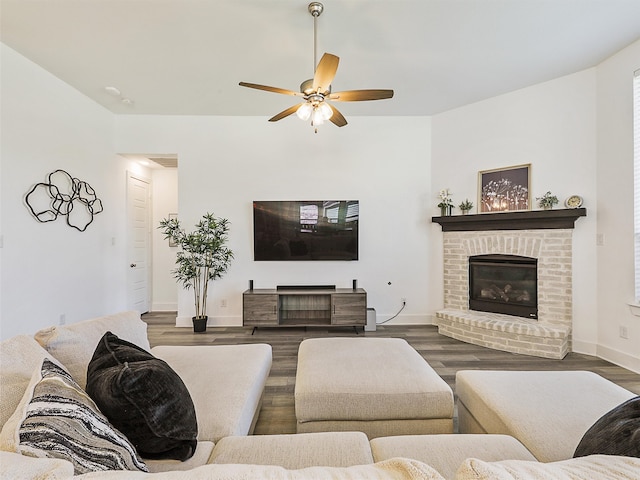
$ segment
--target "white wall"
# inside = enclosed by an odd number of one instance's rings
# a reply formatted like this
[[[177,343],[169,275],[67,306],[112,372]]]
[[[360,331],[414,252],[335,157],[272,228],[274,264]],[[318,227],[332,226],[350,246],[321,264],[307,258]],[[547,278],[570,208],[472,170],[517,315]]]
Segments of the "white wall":
[[[598,232],[604,236],[604,245],[598,247],[598,355],[634,370],[640,373],[640,318],[631,314],[628,303],[634,301],[633,192],[633,138],[632,89],[633,71],[640,69],[640,40],[598,66],[598,166],[596,174],[597,184]],[[626,326],[629,334],[629,339],[619,338],[619,326]]]
[[[161,220],[167,218],[170,213],[178,213],[178,170],[172,168],[152,170],[151,178],[152,182],[152,223],[151,227],[152,249],[152,299],[151,311],[178,311],[178,287],[170,271],[175,268],[175,262],[177,247],[169,247],[169,241],[164,239],[164,235],[157,228]]]
[[[478,206],[478,171],[522,164],[531,164],[531,188],[534,201],[548,190],[557,195],[561,202],[574,193],[584,197],[588,217],[578,219],[574,231],[573,284],[574,350],[595,354],[597,340],[597,281],[595,235],[598,215],[595,178],[596,162],[596,71],[591,69],[579,73],[534,86],[434,116],[432,120],[432,156],[431,185],[433,193],[449,186],[456,205],[468,197]],[[433,241],[429,256],[442,258],[442,245]],[[430,284],[435,285],[438,280],[435,274],[430,277]],[[440,231],[439,225],[433,225],[432,232]],[[434,206],[431,213],[437,216],[438,212]]]
[[[91,317],[121,310],[125,307],[124,226],[120,212],[124,211],[125,164],[113,154],[114,119],[113,115],[69,86],[4,45],[1,45],[2,67],[1,157],[2,167],[1,214],[2,248],[2,284],[1,337],[5,338],[21,333],[32,333],[43,327],[59,323],[62,314],[68,323]],[[58,168],[92,185],[104,206],[104,212],[96,215],[92,224],[82,233],[66,225],[64,217],[49,223],[38,223],[25,206],[24,197],[34,184],[46,181],[47,175]]]
[[[358,279],[361,287],[367,290],[369,306],[376,308],[379,322],[398,312],[403,297],[407,298],[407,309],[393,322],[404,323],[428,323],[434,302],[424,274],[435,266],[428,255],[430,209],[434,199],[429,185],[430,158],[429,118],[353,117],[348,126],[339,129],[331,124],[323,126],[316,135],[310,126],[293,117],[272,125],[261,117],[203,117],[119,116],[116,121],[117,150],[131,152],[176,152],[179,157],[179,217],[189,229],[208,210],[231,221],[230,245],[236,256],[227,275],[212,285],[209,302],[210,324],[241,325],[242,294],[251,278],[257,288],[272,288],[280,284],[335,284],[339,287],[350,287],[352,279]],[[360,260],[353,262],[253,262],[252,200],[355,199],[360,200]],[[179,296],[178,324],[189,325],[193,310],[192,293],[182,291]],[[219,306],[224,298],[228,307]]]

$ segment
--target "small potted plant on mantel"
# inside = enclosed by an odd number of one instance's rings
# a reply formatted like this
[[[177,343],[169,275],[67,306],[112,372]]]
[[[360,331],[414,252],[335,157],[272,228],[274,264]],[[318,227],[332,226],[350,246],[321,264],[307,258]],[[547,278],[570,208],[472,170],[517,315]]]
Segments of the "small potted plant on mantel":
[[[464,200],[464,201],[459,204],[459,208],[464,216],[465,215],[474,207],[472,206],[474,206],[472,202],[467,199]]]
[[[217,218],[207,212],[196,225],[196,229],[190,233],[185,233],[177,219],[163,219],[158,227],[165,234],[165,239],[169,239],[181,248],[176,257],[177,268],[172,271],[176,279],[187,289],[194,288],[195,316],[192,317],[194,332],[206,332],[207,319],[207,295],[209,282],[222,277],[227,270],[233,257],[233,252],[225,246],[229,229],[229,220],[222,218]]]
[[[549,210],[553,208],[559,202],[558,198],[549,191],[548,191],[541,197],[537,197],[538,205],[545,210]]]

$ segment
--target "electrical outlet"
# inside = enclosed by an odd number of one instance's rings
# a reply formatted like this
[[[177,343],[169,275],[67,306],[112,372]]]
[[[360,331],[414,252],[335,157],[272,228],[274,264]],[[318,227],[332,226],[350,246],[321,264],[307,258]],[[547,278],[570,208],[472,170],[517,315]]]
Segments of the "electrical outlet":
[[[402,304],[405,305],[406,303],[406,299],[407,298],[403,297],[401,299]]]
[[[60,315],[59,320],[59,325],[65,325],[66,323],[66,313],[65,315],[64,313]]]
[[[225,308],[227,307],[227,300],[225,299],[221,299],[220,303],[220,307]]]
[[[619,328],[619,334],[620,338],[627,339],[628,339],[628,331],[626,326],[622,326],[622,324]]]

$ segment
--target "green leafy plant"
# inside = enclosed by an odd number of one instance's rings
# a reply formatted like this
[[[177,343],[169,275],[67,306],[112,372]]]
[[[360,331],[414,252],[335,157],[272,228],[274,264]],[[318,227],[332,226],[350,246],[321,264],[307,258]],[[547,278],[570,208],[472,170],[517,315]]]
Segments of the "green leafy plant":
[[[459,204],[459,206],[460,210],[464,212],[469,211],[474,207],[473,203],[467,199],[464,200],[464,201]]]
[[[559,202],[558,198],[549,191],[548,191],[541,197],[536,197],[539,206],[544,209],[550,209]]]
[[[450,193],[448,188],[439,191],[439,195],[438,195],[441,201],[439,202],[437,206],[441,208],[453,207],[454,205],[451,198],[451,193]]]
[[[195,225],[196,229],[190,233],[186,233],[181,227],[179,220],[175,219],[163,219],[158,227],[164,234],[166,239],[173,241],[181,249],[176,256],[176,267],[172,272],[174,276],[187,290],[193,287],[196,314],[196,318],[206,317],[207,303],[207,294],[209,282],[222,277],[227,271],[234,253],[225,245],[228,239],[229,223],[227,219],[214,217],[212,213],[206,213],[199,222]]]

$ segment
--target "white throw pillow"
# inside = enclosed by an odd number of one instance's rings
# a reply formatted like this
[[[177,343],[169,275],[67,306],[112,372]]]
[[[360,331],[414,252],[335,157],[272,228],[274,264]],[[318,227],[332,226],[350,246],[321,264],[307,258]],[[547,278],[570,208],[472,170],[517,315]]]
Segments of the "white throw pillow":
[[[510,460],[495,462],[486,462],[473,458],[465,460],[458,470],[455,479],[460,480],[613,480],[640,480],[640,458],[617,456],[594,455],[550,463]]]
[[[86,388],[87,367],[99,341],[106,332],[110,331],[120,338],[128,341],[150,352],[150,347],[147,336],[147,324],[141,320],[138,311],[128,311],[119,313],[96,318],[64,326],[54,326],[41,330],[35,334],[34,338],[54,357],[63,365],[82,389]]]

